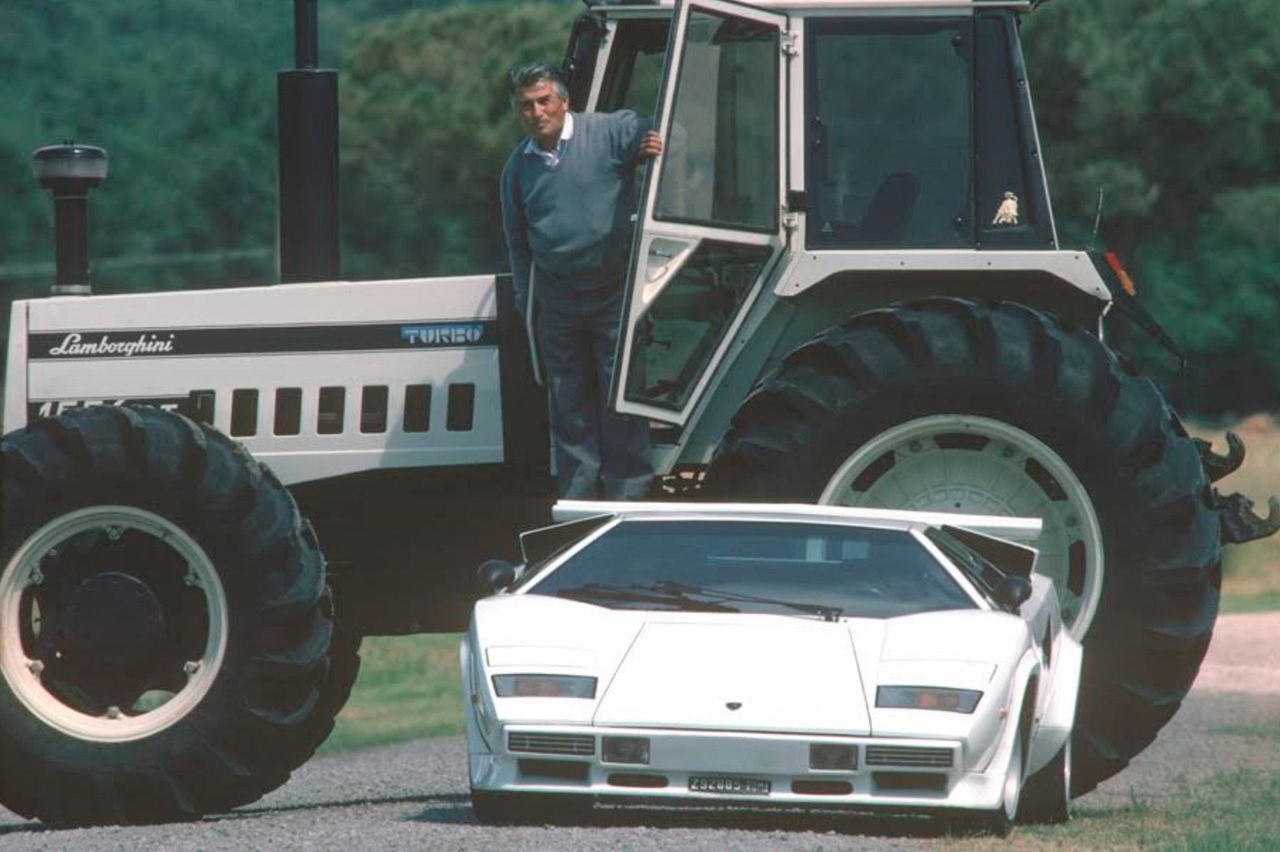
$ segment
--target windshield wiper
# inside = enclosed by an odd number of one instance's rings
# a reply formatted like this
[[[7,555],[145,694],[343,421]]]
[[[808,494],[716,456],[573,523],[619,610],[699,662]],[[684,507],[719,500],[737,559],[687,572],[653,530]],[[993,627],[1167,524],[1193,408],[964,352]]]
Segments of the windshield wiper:
[[[658,591],[687,597],[696,596],[726,602],[758,603],[779,606],[810,614],[821,616],[824,621],[837,622],[844,612],[841,608],[817,604],[797,602],[702,587],[669,580],[653,583],[652,588]]]
[[[670,606],[680,609],[714,612],[740,612],[737,608],[718,601],[693,600],[679,590],[641,585],[617,586],[597,583],[586,583],[581,585],[559,590],[553,593],[557,596],[586,601],[607,601],[645,603]]]

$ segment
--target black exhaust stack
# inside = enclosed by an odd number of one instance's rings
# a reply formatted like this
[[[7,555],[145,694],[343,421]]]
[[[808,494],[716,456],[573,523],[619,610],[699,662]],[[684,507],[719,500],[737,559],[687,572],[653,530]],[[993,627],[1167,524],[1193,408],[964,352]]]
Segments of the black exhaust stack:
[[[91,295],[88,250],[88,220],[87,205],[89,191],[104,182],[108,171],[107,153],[104,149],[67,140],[63,144],[40,148],[33,154],[33,175],[41,186],[51,191],[55,209],[56,278],[51,295]]]
[[[318,30],[316,0],[294,0],[295,68],[277,73],[279,177],[278,270],[281,283],[340,279],[339,220],[337,71],[318,68]]]

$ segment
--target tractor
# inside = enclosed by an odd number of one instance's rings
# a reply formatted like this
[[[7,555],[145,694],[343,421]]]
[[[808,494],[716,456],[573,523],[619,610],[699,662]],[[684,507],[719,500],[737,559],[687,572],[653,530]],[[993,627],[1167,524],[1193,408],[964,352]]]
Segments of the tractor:
[[[1131,279],[1115,256],[1059,244],[1018,33],[1032,0],[674,0],[591,3],[572,28],[564,65],[575,109],[652,114],[666,151],[646,169],[638,205],[610,405],[648,421],[664,498],[808,503],[1041,517],[1039,571],[1055,581],[1071,633],[1084,644],[1084,671],[1071,757],[1077,796],[1123,768],[1173,715],[1195,678],[1217,618],[1222,546],[1276,532],[1280,507],[1261,519],[1241,495],[1220,495],[1211,483],[1239,466],[1244,448],[1233,437],[1226,455],[1191,437],[1158,388],[1108,342],[1122,325],[1178,349],[1136,299]],[[57,826],[185,820],[247,804],[280,785],[325,739],[356,678],[362,636],[461,630],[478,591],[473,566],[512,547],[517,531],[549,524],[554,480],[536,338],[506,274],[353,282],[341,280],[336,251],[336,75],[315,66],[315,0],[296,2],[298,68],[280,74],[280,282],[246,288],[93,296],[83,238],[86,195],[106,174],[102,151],[72,142],[37,152],[36,173],[55,196],[62,244],[53,296],[13,303],[3,401],[3,526],[0,530],[0,805]]]

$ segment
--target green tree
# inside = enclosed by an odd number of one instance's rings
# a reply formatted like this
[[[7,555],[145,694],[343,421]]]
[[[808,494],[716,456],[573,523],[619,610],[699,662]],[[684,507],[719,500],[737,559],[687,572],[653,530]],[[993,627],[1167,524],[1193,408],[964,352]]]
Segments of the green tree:
[[[362,277],[493,272],[507,267],[496,184],[505,159],[522,135],[509,104],[505,73],[518,62],[536,59],[559,63],[573,17],[579,10],[566,3],[458,5],[437,11],[417,11],[373,25],[355,34],[344,58],[341,96],[343,129],[344,265],[348,272]]]
[[[1280,253],[1280,49],[1280,19],[1273,0],[1057,0],[1029,17],[1023,32],[1059,226],[1076,245],[1086,241],[1098,188],[1106,188],[1101,242],[1121,253],[1136,276],[1140,297],[1188,351],[1192,367],[1176,375],[1144,345],[1144,364],[1155,358],[1177,404],[1211,416],[1280,408]]]

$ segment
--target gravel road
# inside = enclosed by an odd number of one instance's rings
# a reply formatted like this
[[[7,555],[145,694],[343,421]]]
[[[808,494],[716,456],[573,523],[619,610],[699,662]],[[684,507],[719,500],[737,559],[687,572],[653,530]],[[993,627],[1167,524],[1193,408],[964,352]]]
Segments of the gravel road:
[[[196,823],[165,826],[52,831],[0,809],[0,850],[18,852],[29,850],[230,850],[501,849],[505,850],[592,849],[766,850],[856,848],[873,850],[950,848],[955,841],[932,836],[934,828],[912,822],[866,822],[838,816],[782,816],[724,811],[657,816],[652,812],[628,812],[591,827],[493,829],[477,825],[471,815],[467,795],[464,744],[460,737],[431,739],[315,760],[300,769],[286,786],[250,807]],[[1177,715],[1150,748],[1126,770],[1077,802],[1077,808],[1104,810],[1173,795],[1195,781],[1239,766],[1280,770],[1280,756],[1224,729],[1280,717],[1280,613],[1223,616],[1197,684]]]

